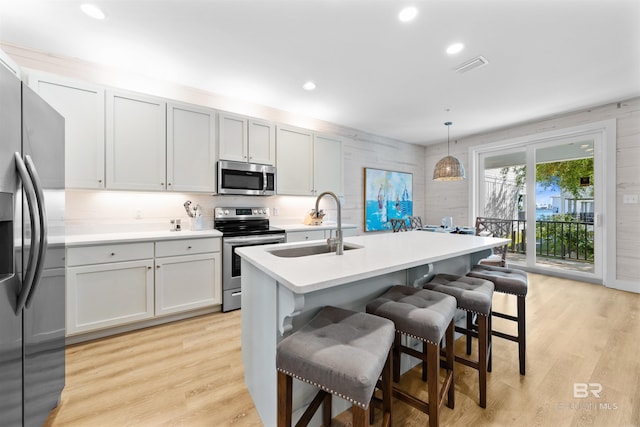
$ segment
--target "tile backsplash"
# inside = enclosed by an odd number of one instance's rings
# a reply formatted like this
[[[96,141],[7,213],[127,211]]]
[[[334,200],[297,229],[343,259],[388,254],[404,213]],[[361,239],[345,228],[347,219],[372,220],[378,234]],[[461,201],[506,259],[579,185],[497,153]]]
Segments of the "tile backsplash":
[[[57,204],[64,203],[65,209],[64,217],[68,234],[82,234],[87,233],[138,230],[165,230],[170,226],[170,219],[181,219],[184,225],[190,222],[183,204],[188,200],[201,206],[204,218],[212,224],[214,207],[266,207],[271,210],[271,224],[286,223],[302,223],[306,215],[315,205],[316,197],[289,196],[252,197],[248,196],[217,196],[193,193],[113,191],[66,190],[66,197],[56,198]],[[336,221],[336,210],[332,200],[322,200],[320,207],[328,213],[325,221]]]

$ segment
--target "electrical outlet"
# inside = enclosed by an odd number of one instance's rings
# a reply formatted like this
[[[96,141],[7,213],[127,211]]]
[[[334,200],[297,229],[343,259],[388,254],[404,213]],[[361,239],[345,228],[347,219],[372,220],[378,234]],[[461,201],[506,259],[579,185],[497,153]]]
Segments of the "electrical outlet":
[[[638,202],[638,195],[636,194],[627,194],[623,195],[623,203],[626,204],[637,204]]]
[[[272,210],[273,215],[275,216],[279,215],[279,208],[274,207]]]
[[[135,212],[135,218],[138,219],[142,219],[142,210],[141,208],[137,208]]]

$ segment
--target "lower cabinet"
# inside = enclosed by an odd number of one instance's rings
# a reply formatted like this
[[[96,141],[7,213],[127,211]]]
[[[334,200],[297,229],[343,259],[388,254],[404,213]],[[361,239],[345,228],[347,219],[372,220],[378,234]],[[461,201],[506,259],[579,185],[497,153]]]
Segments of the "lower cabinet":
[[[153,290],[154,284],[153,259],[73,267],[67,269],[67,335],[153,318],[154,314]]]
[[[66,328],[67,336],[113,327],[221,304],[221,263],[220,238],[196,238],[153,242],[100,245],[67,248],[67,305]]]
[[[307,241],[316,240],[320,240],[335,237],[335,229],[324,229],[320,230],[313,230],[291,231],[286,231],[286,243]],[[355,236],[357,231],[355,227],[351,228],[343,228],[343,237]]]
[[[325,230],[311,230],[307,231],[286,231],[286,243],[296,242],[316,240],[320,240],[325,239]]]
[[[221,303],[221,289],[216,278],[221,272],[221,258],[220,253],[204,254],[159,258],[155,259],[155,315],[169,314],[208,306]]]

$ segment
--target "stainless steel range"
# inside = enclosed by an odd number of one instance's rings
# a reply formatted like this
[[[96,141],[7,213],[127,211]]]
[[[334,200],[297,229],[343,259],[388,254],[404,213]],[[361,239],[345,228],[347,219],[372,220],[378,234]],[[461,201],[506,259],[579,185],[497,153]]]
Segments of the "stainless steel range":
[[[222,311],[225,312],[241,308],[241,258],[235,253],[235,249],[240,247],[280,243],[285,242],[285,230],[269,227],[269,209],[264,207],[254,207],[242,208],[234,207],[232,208],[214,208],[214,228],[223,233],[222,242],[223,247],[222,260],[222,274],[223,296]]]

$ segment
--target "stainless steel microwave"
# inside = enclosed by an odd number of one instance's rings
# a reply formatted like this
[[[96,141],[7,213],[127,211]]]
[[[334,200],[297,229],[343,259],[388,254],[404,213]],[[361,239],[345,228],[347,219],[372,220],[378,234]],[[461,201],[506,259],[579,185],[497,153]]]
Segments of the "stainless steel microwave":
[[[218,189],[217,193],[223,195],[246,195],[267,196],[276,194],[276,169],[274,166],[258,164],[229,161],[218,161],[218,176],[217,185]]]

